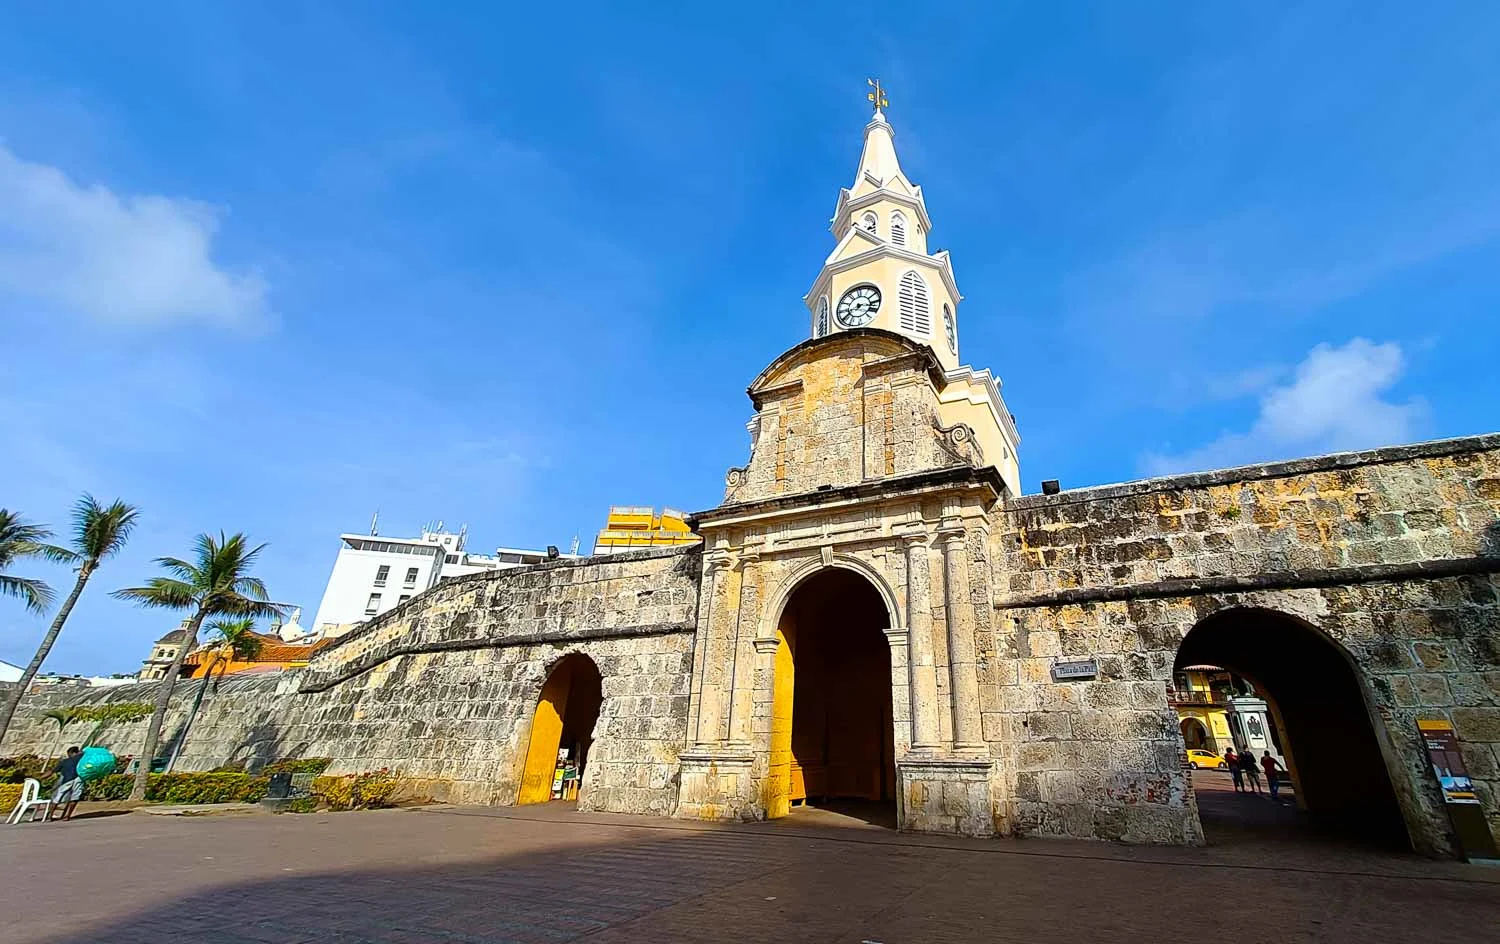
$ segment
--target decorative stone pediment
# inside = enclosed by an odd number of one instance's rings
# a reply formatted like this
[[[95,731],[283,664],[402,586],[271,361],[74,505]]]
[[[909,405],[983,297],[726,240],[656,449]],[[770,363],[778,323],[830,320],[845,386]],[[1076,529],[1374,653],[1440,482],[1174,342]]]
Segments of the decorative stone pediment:
[[[938,398],[944,375],[930,349],[893,332],[868,328],[840,332],[795,346],[766,368],[747,391],[758,411],[752,423],[752,453],[748,462],[727,472],[725,504],[736,504],[962,465],[980,465],[984,460],[969,427],[944,422]]]

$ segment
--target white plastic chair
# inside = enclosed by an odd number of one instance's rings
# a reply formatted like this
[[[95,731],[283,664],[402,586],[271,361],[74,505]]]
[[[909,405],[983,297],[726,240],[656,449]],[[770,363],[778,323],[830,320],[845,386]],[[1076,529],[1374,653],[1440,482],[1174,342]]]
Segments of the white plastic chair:
[[[20,799],[7,820],[7,824],[19,824],[28,812],[32,812],[32,822],[36,819],[35,809],[40,807],[44,821],[51,810],[52,804],[51,798],[41,798],[41,783],[33,778],[25,778]]]

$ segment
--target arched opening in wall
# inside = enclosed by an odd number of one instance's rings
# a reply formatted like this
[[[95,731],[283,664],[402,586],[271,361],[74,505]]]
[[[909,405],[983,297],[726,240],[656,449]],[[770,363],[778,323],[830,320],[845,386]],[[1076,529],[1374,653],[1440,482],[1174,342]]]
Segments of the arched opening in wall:
[[[1322,633],[1295,618],[1269,610],[1235,608],[1207,616],[1186,635],[1177,653],[1172,700],[1182,720],[1185,758],[1203,760],[1188,739],[1187,712],[1209,719],[1203,728],[1219,758],[1231,746],[1237,756],[1252,753],[1257,771],[1241,775],[1244,792],[1237,791],[1228,769],[1202,769],[1192,772],[1200,815],[1209,842],[1224,842],[1302,827],[1388,847],[1409,848],[1408,835],[1360,678],[1348,656]],[[1275,797],[1265,768],[1277,767]]]
[[[826,568],[807,578],[789,597],[780,618],[774,676],[770,766],[766,804],[769,817],[785,816],[796,807],[813,807],[884,825],[895,825],[895,779],[890,650],[885,634],[890,617],[879,591],[865,577],[844,568]]]
[[[602,676],[590,657],[575,653],[564,657],[555,664],[544,684],[532,722],[517,804],[521,805],[546,802],[555,799],[576,799],[593,744],[593,733],[602,705]]]
[[[1186,718],[1181,720],[1179,726],[1186,748],[1192,750],[1212,751],[1213,747],[1205,725],[1199,720],[1195,718]]]

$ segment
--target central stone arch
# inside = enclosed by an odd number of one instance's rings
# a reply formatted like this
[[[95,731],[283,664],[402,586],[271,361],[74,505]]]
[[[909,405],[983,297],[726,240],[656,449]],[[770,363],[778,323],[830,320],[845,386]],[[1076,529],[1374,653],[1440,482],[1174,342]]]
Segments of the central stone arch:
[[[781,817],[803,804],[830,807],[872,821],[894,825],[897,819],[896,712],[891,634],[898,631],[898,608],[888,585],[872,567],[857,559],[842,557],[802,566],[786,580],[765,615],[762,638],[775,640],[767,773],[762,800],[767,817]]]

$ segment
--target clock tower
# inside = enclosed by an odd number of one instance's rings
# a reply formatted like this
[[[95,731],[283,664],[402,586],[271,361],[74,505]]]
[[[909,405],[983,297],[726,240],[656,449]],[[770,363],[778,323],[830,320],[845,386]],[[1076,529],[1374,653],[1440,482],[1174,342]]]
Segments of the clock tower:
[[[850,328],[878,327],[902,334],[933,350],[945,370],[959,367],[957,308],[961,300],[947,250],[929,253],[928,238],[931,226],[921,188],[910,181],[900,167],[894,147],[894,131],[884,115],[884,90],[872,79],[874,115],[865,128],[863,149],[853,184],[841,190],[830,228],[837,242],[804,300],[812,317],[811,332],[814,338]]]

